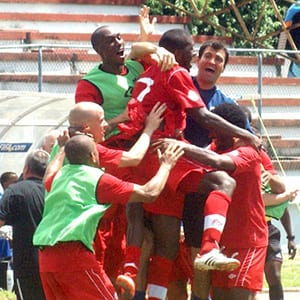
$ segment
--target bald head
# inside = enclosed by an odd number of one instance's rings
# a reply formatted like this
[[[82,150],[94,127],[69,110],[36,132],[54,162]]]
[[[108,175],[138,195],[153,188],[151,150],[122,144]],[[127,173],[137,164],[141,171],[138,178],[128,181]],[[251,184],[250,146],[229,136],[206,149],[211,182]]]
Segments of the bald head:
[[[107,124],[104,118],[104,113],[103,108],[99,105],[95,103],[91,102],[81,102],[76,104],[70,111],[68,119],[69,119],[70,128],[68,129],[71,137],[73,132],[79,131],[85,134],[91,134],[94,138],[97,143],[103,142],[104,138],[105,131]]]
[[[57,139],[59,135],[59,131],[57,130],[52,130],[43,137],[42,142],[40,148],[44,150],[50,154],[53,147],[56,142]]]
[[[65,145],[65,153],[67,158],[71,165],[72,164],[95,165],[98,165],[98,156],[95,142],[89,137],[85,135],[77,135],[69,139]]]
[[[70,110],[68,119],[69,121],[70,126],[81,126],[82,124],[87,122],[94,118],[95,118],[96,115],[100,114],[105,115],[101,106],[95,103],[91,102],[79,102]]]

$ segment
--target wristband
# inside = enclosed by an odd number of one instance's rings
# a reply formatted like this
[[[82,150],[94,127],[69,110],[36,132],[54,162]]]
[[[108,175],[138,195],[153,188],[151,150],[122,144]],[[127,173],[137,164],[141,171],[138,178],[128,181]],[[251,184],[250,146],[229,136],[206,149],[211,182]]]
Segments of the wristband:
[[[295,237],[296,236],[293,235],[285,237],[289,240],[287,241],[294,241]]]

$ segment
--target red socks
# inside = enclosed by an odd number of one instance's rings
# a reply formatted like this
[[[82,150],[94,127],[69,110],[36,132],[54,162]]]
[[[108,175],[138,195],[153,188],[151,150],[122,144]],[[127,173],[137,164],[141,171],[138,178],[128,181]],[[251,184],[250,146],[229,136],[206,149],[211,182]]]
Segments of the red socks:
[[[123,269],[123,273],[127,275],[128,275],[134,279],[135,279],[136,276],[139,268],[139,262],[141,254],[141,248],[133,245],[132,246],[128,246],[126,249],[126,253],[124,265]]]
[[[166,298],[168,283],[169,285],[169,276],[173,266],[173,261],[164,257],[158,255],[154,255],[151,259],[149,267],[148,276],[148,300],[159,300]]]
[[[220,241],[224,226],[225,226],[227,212],[231,199],[229,196],[222,192],[218,191],[212,191],[209,195],[206,201],[204,212],[204,230],[201,248],[200,253],[202,255],[217,247],[217,245]]]

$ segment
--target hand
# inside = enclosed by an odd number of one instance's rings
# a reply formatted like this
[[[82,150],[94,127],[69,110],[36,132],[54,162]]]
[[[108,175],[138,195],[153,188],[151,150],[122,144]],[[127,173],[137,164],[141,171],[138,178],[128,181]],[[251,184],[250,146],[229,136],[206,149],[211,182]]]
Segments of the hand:
[[[242,139],[246,144],[251,146],[257,150],[257,151],[261,151],[263,148],[263,143],[262,139],[257,136],[253,134],[250,134],[250,132],[248,132],[247,137],[242,138]]]
[[[64,130],[63,133],[58,136],[57,140],[59,147],[63,147],[70,138],[68,130]]]
[[[151,135],[160,125],[163,119],[163,114],[165,111],[167,107],[165,103],[161,104],[160,102],[157,102],[152,109],[146,119],[145,124],[145,131],[150,130],[151,132],[150,131]]]
[[[140,41],[147,41],[150,34],[151,35],[154,31],[154,25],[155,25],[157,21],[156,17],[153,18],[151,23],[150,20],[149,15],[150,7],[146,6],[143,6],[141,9],[139,16],[140,34]]]
[[[260,151],[263,147],[263,142],[261,138],[253,134],[251,134],[251,136],[250,145],[254,147],[257,151]]]
[[[158,47],[156,53],[156,55],[152,55],[152,58],[157,61],[158,65],[160,68],[162,72],[166,71],[172,68],[173,66],[179,64],[176,62],[175,55],[164,48],[162,47]]]
[[[266,186],[268,184],[271,179],[272,175],[271,173],[267,171],[262,167],[261,170],[261,182],[263,186]]]
[[[167,147],[163,153],[163,155],[160,150],[159,148],[157,151],[159,160],[161,164],[165,164],[166,165],[171,169],[174,167],[177,161],[184,153],[184,152],[183,148],[179,145],[173,144],[171,144],[167,146]]]
[[[285,192],[287,195],[287,201],[291,201],[291,202],[295,199],[298,194],[299,190],[298,189],[294,189],[294,190],[287,191]]]
[[[163,139],[158,139],[152,142],[151,145],[153,151],[155,151],[159,150],[162,152],[164,152],[170,144],[171,145],[175,145],[183,148],[184,150],[185,142],[170,138],[161,138]]]
[[[296,255],[297,250],[296,243],[295,244],[294,240],[290,240],[289,242],[288,240],[288,249],[289,259],[294,259]]]

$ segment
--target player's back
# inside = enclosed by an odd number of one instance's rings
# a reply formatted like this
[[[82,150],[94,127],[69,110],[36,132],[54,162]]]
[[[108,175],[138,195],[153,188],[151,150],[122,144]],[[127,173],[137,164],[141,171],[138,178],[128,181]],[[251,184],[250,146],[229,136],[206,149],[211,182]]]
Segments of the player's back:
[[[158,102],[167,104],[167,109],[164,116],[164,129],[161,128],[160,136],[174,137],[175,132],[184,130],[185,126],[186,116],[185,109],[192,106],[190,104],[191,99],[189,99],[192,91],[193,97],[192,101],[195,103],[200,99],[199,93],[196,91],[191,79],[189,72],[185,69],[179,66],[175,66],[170,70],[163,72],[160,70],[158,66],[151,66],[144,72],[136,82],[133,91],[132,98],[142,105],[143,110],[147,115],[156,103]]]

